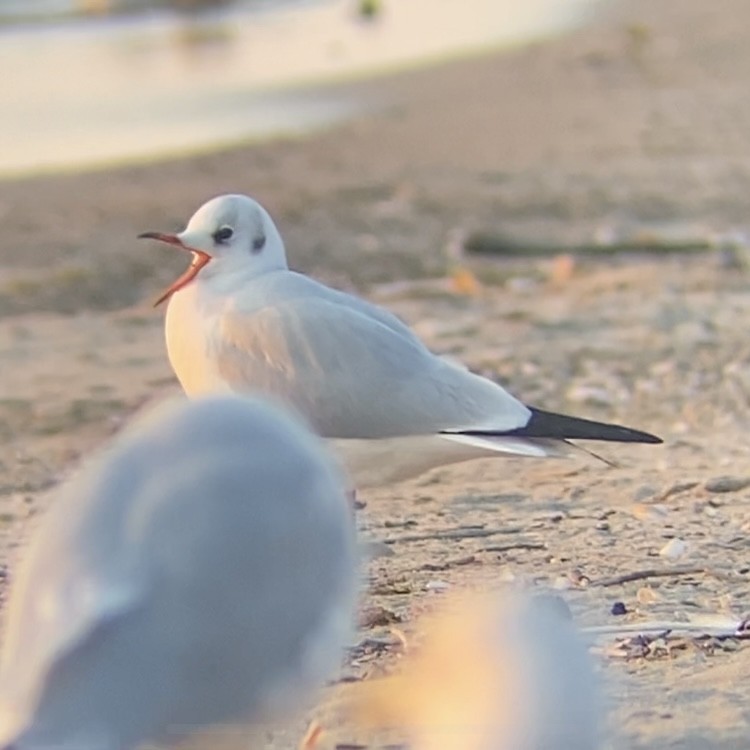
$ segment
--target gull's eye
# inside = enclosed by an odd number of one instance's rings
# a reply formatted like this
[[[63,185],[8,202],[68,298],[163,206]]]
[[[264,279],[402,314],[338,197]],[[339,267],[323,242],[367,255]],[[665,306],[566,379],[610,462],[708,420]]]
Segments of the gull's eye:
[[[218,229],[214,232],[212,236],[215,243],[219,244],[223,244],[227,242],[232,237],[234,232],[232,228],[228,226],[223,226]]]

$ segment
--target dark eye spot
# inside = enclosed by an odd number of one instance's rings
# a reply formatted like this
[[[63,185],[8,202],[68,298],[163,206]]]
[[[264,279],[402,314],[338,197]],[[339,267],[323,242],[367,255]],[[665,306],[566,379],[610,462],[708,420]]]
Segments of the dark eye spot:
[[[212,237],[215,243],[219,244],[223,244],[227,242],[232,237],[234,232],[232,228],[228,226],[223,226],[218,229],[213,233]]]
[[[266,243],[266,239],[265,235],[258,235],[253,239],[252,248],[253,253],[257,253],[262,250]]]

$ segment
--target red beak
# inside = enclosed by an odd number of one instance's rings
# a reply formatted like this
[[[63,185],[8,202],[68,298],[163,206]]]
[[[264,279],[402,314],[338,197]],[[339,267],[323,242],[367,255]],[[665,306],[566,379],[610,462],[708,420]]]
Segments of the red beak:
[[[202,268],[211,260],[211,256],[203,251],[195,249],[185,245],[177,235],[158,232],[146,232],[138,235],[138,239],[152,239],[169,244],[173,245],[184,251],[192,253],[193,259],[188,269],[173,282],[161,295],[154,303],[155,307],[170,298],[172,294],[184,287],[194,279]]]

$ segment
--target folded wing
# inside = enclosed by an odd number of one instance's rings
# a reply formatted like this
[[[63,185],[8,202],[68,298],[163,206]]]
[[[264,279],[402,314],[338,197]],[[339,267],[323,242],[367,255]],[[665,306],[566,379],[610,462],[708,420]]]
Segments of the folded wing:
[[[214,354],[221,379],[234,391],[261,391],[296,409],[323,437],[368,439],[439,433],[445,430],[511,430],[525,426],[531,414],[527,408],[498,385],[432,354],[419,340],[359,310],[330,299],[306,298],[289,300],[249,312],[233,311],[222,316],[218,348]]]

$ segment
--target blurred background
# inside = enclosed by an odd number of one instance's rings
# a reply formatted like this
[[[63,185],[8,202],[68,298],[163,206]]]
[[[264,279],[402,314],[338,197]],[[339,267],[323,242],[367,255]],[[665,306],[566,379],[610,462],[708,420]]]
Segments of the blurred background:
[[[374,102],[327,90],[330,85],[522,43],[558,32],[581,22],[598,0],[532,0],[527,3],[484,0],[413,0],[391,3],[381,0],[78,0],[6,0],[0,4],[2,66],[9,72],[0,112],[4,124],[0,152],[0,175],[119,162],[126,159],[165,156],[250,138],[308,132],[374,106]]]

